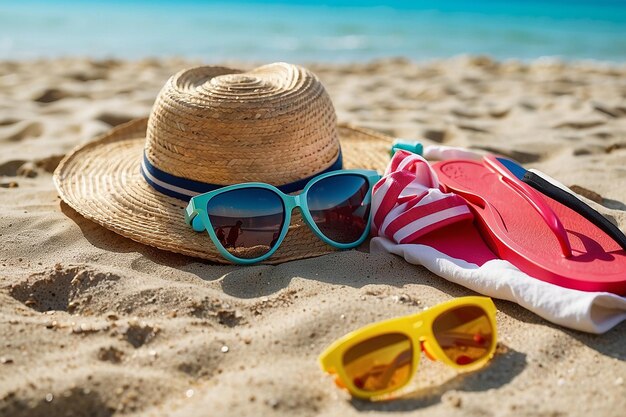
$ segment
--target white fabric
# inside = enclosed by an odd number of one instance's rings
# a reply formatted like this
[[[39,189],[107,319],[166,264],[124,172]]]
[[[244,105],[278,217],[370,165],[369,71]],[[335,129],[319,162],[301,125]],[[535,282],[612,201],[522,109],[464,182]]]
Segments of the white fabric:
[[[488,261],[480,267],[460,259],[453,258],[429,246],[414,244],[397,244],[385,238],[376,237],[371,240],[370,249],[372,253],[383,251],[401,256],[411,264],[422,265],[432,272],[450,281],[485,295],[514,302],[553,323],[573,329],[596,334],[604,333],[626,319],[626,298],[608,292],[585,292],[561,287],[533,278],[522,272],[507,261],[501,260]]]
[[[370,249],[372,253],[383,251],[402,256],[408,263],[422,265],[432,272],[450,281],[485,295],[514,302],[553,323],[576,330],[599,334],[607,331],[626,319],[626,298],[607,292],[586,292],[565,288],[536,279],[526,274],[506,260],[491,260],[481,266],[451,257],[429,246],[419,244],[397,243],[384,237],[376,237],[371,240]],[[478,159],[482,156],[467,149],[438,146],[427,146],[424,150],[425,157],[440,160],[460,158]],[[548,176],[541,173],[543,179]]]

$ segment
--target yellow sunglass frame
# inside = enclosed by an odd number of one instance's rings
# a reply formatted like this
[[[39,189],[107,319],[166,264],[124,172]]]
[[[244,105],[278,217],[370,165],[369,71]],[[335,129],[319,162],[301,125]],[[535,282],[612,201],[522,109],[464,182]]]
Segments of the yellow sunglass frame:
[[[418,367],[424,341],[427,345],[428,353],[441,362],[461,372],[469,372],[482,368],[493,356],[497,346],[496,308],[492,300],[488,297],[474,296],[465,296],[441,303],[433,307],[415,314],[389,319],[371,324],[349,333],[332,343],[319,357],[320,366],[325,372],[336,375],[347,390],[355,397],[369,399],[400,390],[412,380]],[[370,338],[388,333],[400,333],[404,335],[410,340],[413,353],[411,371],[405,383],[399,386],[377,391],[366,391],[358,388],[347,375],[343,366],[343,357],[348,349]],[[492,345],[487,355],[467,365],[460,365],[449,359],[440,346],[435,337],[432,328],[433,322],[441,314],[457,307],[476,306],[482,308],[486,313],[492,329]]]

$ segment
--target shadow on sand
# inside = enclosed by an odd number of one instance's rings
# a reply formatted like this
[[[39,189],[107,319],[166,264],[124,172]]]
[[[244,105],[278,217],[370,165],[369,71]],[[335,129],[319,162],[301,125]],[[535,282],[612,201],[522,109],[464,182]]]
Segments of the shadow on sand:
[[[526,355],[499,344],[498,352],[488,366],[478,371],[465,374],[459,374],[443,383],[434,387],[422,389],[407,393],[400,398],[396,398],[392,401],[383,401],[373,402],[356,399],[351,400],[353,407],[360,411],[402,412],[425,408],[441,402],[444,394],[453,390],[469,392],[479,392],[501,387],[509,383],[523,371],[526,366]],[[419,379],[419,368],[415,377]]]
[[[318,257],[289,262],[278,265],[259,265],[249,266],[225,265],[199,260],[195,258],[162,250],[138,243],[117,234],[83,217],[62,202],[61,209],[81,230],[86,239],[93,245],[103,250],[120,253],[140,253],[150,261],[168,268],[173,268],[193,274],[205,281],[220,281],[221,288],[227,294],[236,298],[247,299],[263,296],[271,296],[288,287],[293,277],[359,288],[368,285],[382,284],[401,288],[406,285],[415,284],[433,287],[454,297],[476,294],[473,291],[447,281],[419,266],[409,265],[400,257],[389,254],[371,254],[361,251],[338,252],[323,256],[322,263]],[[512,302],[496,300],[498,309],[508,315],[527,323],[547,326],[560,331],[602,354],[622,361],[626,361],[626,346],[623,342],[623,335],[626,330],[626,321],[603,335],[594,335],[567,329],[553,324]],[[469,381],[473,380],[471,376],[465,376]],[[366,243],[361,248],[368,248]]]

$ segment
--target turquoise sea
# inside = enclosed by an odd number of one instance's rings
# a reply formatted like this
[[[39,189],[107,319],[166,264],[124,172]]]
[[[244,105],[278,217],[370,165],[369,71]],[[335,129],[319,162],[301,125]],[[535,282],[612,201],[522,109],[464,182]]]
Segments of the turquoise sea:
[[[72,1],[0,0],[0,59],[17,59],[64,56],[77,56],[130,58],[172,56],[198,58],[210,62],[226,60],[347,61],[361,61],[379,57],[402,56],[418,60],[462,54],[486,54],[500,59],[515,58],[525,60],[548,56],[571,60],[589,59],[619,62],[626,61],[626,0],[546,0],[402,1],[378,2],[369,0],[355,1],[203,1],[199,0]]]

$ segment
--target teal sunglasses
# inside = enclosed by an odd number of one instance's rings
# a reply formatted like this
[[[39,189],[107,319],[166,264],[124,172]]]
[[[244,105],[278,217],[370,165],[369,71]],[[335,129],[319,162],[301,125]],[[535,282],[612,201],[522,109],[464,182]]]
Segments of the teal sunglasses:
[[[270,184],[253,182],[228,186],[192,197],[185,211],[185,221],[197,232],[207,231],[212,241],[224,258],[237,264],[253,264],[269,258],[278,248],[287,234],[293,209],[298,207],[306,224],[323,242],[340,249],[350,249],[358,246],[367,238],[370,228],[372,187],[381,177],[373,170],[335,170],[319,175],[309,181],[301,193],[294,195],[286,194]]]

